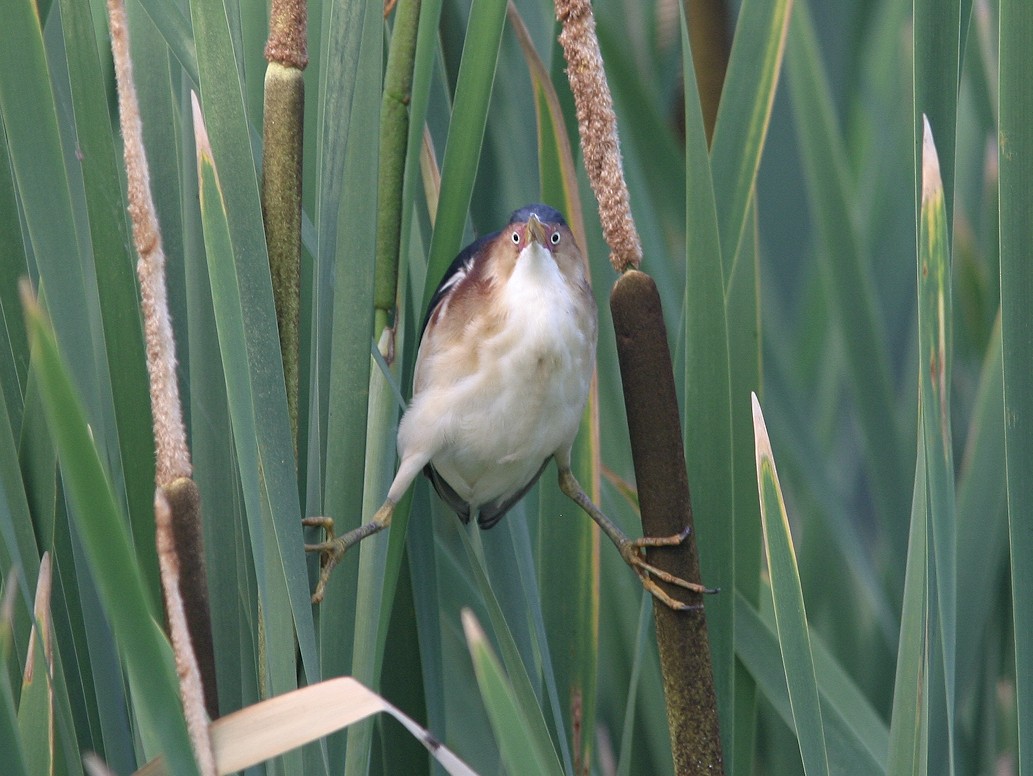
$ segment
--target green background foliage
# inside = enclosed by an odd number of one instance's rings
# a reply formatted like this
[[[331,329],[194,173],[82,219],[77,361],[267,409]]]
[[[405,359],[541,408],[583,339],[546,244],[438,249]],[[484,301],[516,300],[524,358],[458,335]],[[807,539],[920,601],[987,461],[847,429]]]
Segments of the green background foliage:
[[[684,11],[712,3],[600,0],[595,11],[645,263],[661,294],[675,367],[704,583],[723,589],[706,603],[727,773],[1033,773],[1033,581],[1029,569],[1033,514],[1033,324],[1033,168],[1033,14],[1027,0],[741,1],[728,7],[729,61],[711,143],[696,89],[715,73],[692,68]],[[303,554],[302,515],[331,515],[342,531],[373,515],[394,473],[395,431],[409,384],[425,302],[459,246],[502,225],[512,209],[542,199],[572,215],[579,204],[600,316],[598,386],[575,454],[578,477],[627,534],[639,534],[623,402],[607,298],[615,278],[579,157],[576,126],[550,1],[516,2],[541,65],[530,66],[502,0],[424,0],[416,40],[402,198],[395,361],[375,359],[373,307],[381,94],[392,23],[379,2],[320,0],[310,3],[304,167],[299,447],[293,452],[259,197],[266,5],[215,0],[127,0],[136,80],[163,242],[194,476],[202,492],[219,701],[222,714],[329,676],[353,675],[421,722],[480,773],[527,772],[523,752],[554,771],[659,775],[673,770],[649,597],[584,515],[557,495],[553,469],[493,532],[466,531],[421,481],[397,510],[393,527],[346,556],[318,609],[307,601],[317,563]],[[0,495],[0,757],[10,773],[82,773],[81,753],[96,752],[118,773],[130,773],[160,752],[175,773],[192,771],[161,615],[153,523],[153,441],[105,11],[101,0],[5,0],[0,35]],[[433,769],[423,748],[392,721],[370,721],[266,764],[268,773],[422,773]],[[23,683],[42,553],[52,557],[54,671]],[[923,115],[928,115],[945,189],[923,199]],[[751,390],[759,394],[775,463],[755,456]],[[198,163],[190,94],[197,94],[212,152]],[[462,610],[469,609],[487,636],[468,644]],[[41,302],[24,309],[17,286],[27,275]],[[563,164],[564,135],[574,150],[574,178]]]

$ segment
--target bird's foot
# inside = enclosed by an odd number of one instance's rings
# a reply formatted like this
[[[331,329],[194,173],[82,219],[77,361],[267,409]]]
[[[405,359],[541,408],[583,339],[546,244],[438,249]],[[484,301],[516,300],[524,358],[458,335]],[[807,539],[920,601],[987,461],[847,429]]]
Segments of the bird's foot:
[[[621,556],[636,573],[645,589],[660,601],[673,610],[678,611],[701,609],[701,604],[688,604],[673,598],[657,584],[656,579],[699,594],[714,594],[719,590],[688,581],[648,563],[646,559],[645,550],[650,547],[667,546],[676,546],[682,543],[689,535],[691,528],[688,526],[679,534],[663,537],[642,537],[635,539],[628,539],[617,546]]]
[[[325,539],[321,542],[303,545],[306,552],[319,552],[321,557],[320,575],[316,588],[312,596],[312,603],[319,604],[324,598],[326,586],[333,570],[343,557],[348,549],[390,525],[394,504],[390,499],[378,511],[372,520],[357,527],[340,536],[335,536],[334,519],[327,517],[309,517],[301,519],[303,526],[323,528]]]
[[[335,537],[333,518],[327,517],[307,517],[302,520],[303,526],[321,528],[324,532],[324,540],[317,543],[307,543],[303,546],[306,552],[318,552],[320,556],[320,576],[315,590],[312,596],[312,603],[319,604],[323,599],[327,583],[334,568],[344,555],[351,543],[345,542],[349,535]]]

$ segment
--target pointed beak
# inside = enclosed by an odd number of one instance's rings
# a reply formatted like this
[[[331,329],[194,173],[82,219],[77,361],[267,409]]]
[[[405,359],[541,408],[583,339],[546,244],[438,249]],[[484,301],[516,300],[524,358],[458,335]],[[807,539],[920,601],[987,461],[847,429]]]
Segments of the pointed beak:
[[[546,237],[544,227],[542,223],[533,212],[528,219],[526,230],[528,242],[534,241],[544,246]]]

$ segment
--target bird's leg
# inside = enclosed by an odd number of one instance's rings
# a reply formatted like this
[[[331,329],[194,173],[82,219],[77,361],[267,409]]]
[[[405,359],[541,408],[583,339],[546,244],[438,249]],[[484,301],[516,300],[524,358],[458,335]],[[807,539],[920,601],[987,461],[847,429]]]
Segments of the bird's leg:
[[[429,455],[417,455],[405,456],[400,464],[385,501],[370,521],[363,524],[339,537],[334,537],[334,520],[328,517],[309,517],[302,520],[303,526],[314,526],[323,528],[325,533],[324,541],[313,544],[305,544],[305,552],[317,552],[321,554],[321,568],[320,577],[311,601],[318,605],[323,599],[327,583],[333,570],[349,548],[390,526],[395,506],[429,458]]]
[[[686,539],[690,530],[688,526],[679,534],[665,537],[645,537],[631,539],[596,506],[584,491],[568,466],[558,465],[560,490],[577,504],[593,519],[616,546],[622,558],[636,573],[644,587],[656,598],[673,610],[686,610],[694,607],[673,598],[656,583],[655,578],[697,593],[716,593],[716,590],[680,578],[648,563],[645,556],[645,549],[649,547],[678,545]]]
[[[395,504],[389,497],[375,514],[372,520],[367,522],[339,537],[334,537],[333,518],[319,517],[303,518],[302,525],[322,527],[326,534],[324,541],[313,544],[305,544],[305,552],[319,552],[321,556],[321,570],[320,577],[311,601],[316,604],[320,603],[324,597],[326,585],[334,568],[343,557],[347,550],[356,544],[390,526]]]

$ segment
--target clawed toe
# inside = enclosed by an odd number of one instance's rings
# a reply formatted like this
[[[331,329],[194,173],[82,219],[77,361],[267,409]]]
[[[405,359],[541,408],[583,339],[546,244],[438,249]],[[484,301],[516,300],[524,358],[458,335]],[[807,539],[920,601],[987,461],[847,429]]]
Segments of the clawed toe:
[[[302,520],[302,525],[322,528],[325,532],[324,541],[304,545],[306,552],[317,552],[321,554],[320,576],[311,602],[318,604],[323,600],[325,589],[334,568],[343,557],[348,549],[370,536],[382,530],[390,525],[394,502],[388,499],[375,515],[373,520],[347,532],[341,536],[335,536],[333,519],[328,517],[309,517]]]
[[[680,544],[688,535],[689,527],[679,534],[667,537],[644,537],[640,539],[630,540],[620,548],[621,555],[636,573],[644,587],[659,600],[673,610],[681,611],[701,608],[701,604],[686,604],[673,598],[657,584],[657,580],[700,594],[715,594],[719,590],[686,580],[651,564],[646,560],[645,549],[649,547],[662,546],[670,546]]]
[[[634,547],[639,548],[666,546],[676,546],[681,544],[691,533],[691,525],[686,525],[680,533],[668,536],[656,537],[644,536],[629,541]]]

